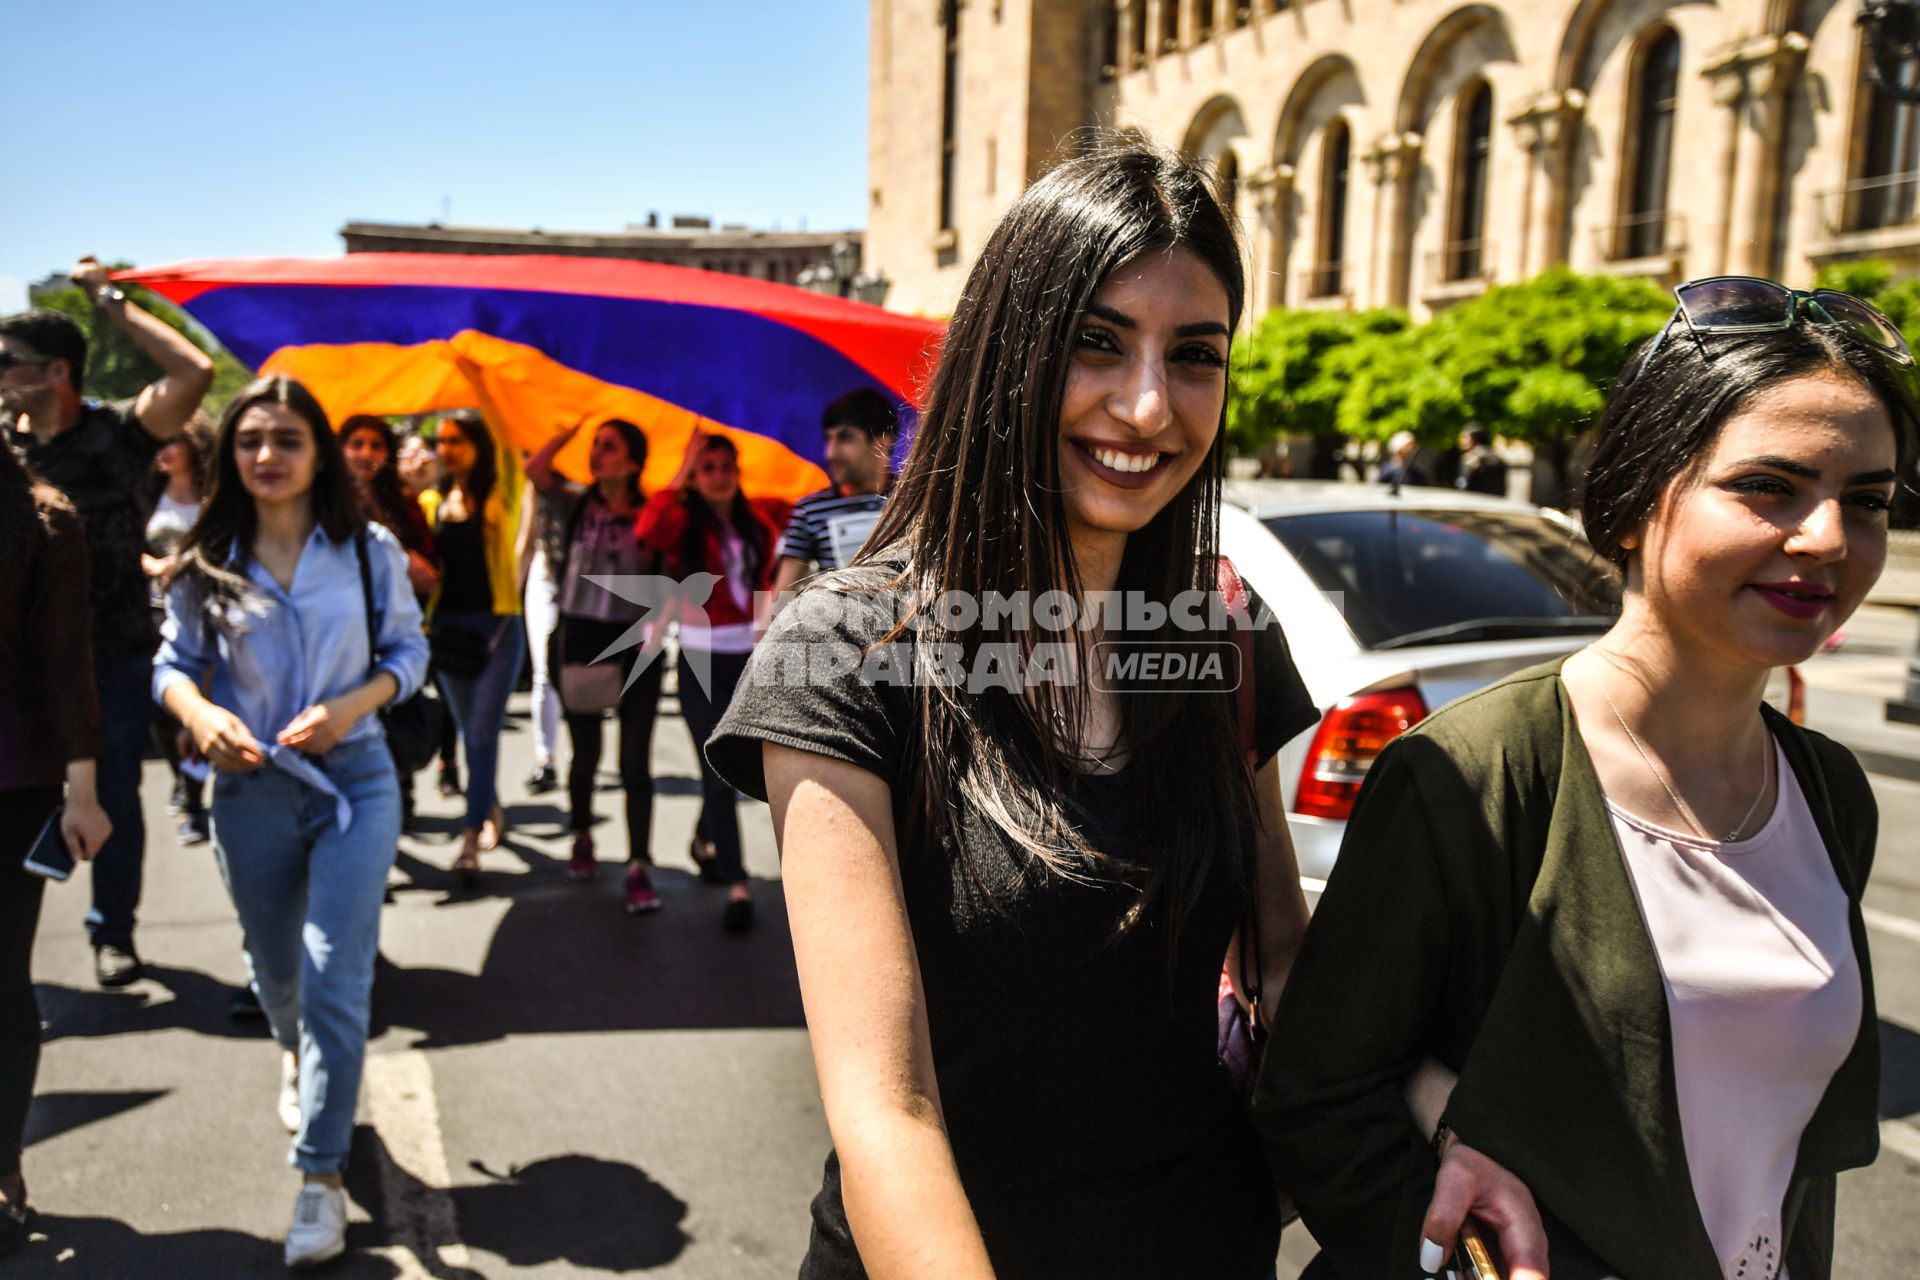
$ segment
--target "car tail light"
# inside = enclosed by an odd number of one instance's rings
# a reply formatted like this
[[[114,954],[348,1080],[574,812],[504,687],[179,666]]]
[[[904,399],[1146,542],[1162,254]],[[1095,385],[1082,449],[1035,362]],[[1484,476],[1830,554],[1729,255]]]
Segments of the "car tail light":
[[[1417,687],[1404,687],[1359,695],[1342,701],[1323,718],[1308,751],[1294,805],[1295,812],[1307,816],[1346,820],[1369,769],[1386,744],[1426,716],[1428,709]]]

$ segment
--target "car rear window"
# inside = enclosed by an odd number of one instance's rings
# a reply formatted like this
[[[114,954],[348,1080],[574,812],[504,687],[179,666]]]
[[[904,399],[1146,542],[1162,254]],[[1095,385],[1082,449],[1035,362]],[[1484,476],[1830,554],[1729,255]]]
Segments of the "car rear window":
[[[1556,522],[1535,514],[1488,511],[1359,510],[1270,517],[1264,522],[1322,591],[1333,593],[1357,639],[1371,648],[1603,630],[1619,609],[1619,593],[1614,576],[1581,539]]]

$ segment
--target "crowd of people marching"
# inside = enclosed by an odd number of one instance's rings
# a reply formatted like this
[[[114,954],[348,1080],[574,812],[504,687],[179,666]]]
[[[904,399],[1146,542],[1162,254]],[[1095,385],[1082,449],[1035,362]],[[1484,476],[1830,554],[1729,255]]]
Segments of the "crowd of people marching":
[[[26,1222],[18,1155],[40,1038],[28,964],[44,883],[20,859],[52,823],[73,857],[92,862],[90,931],[99,985],[124,988],[143,974],[134,934],[145,848],[138,784],[149,745],[167,762],[180,844],[211,843],[242,927],[249,984],[235,996],[235,1016],[263,1016],[284,1054],[279,1109],[304,1178],[286,1243],[289,1264],[320,1262],[341,1251],[346,1212],[341,1185],[363,1060],[382,903],[401,832],[414,823],[413,776],[437,759],[440,794],[462,801],[455,871],[469,884],[507,828],[497,772],[508,701],[532,656],[533,794],[556,787],[560,722],[567,728],[572,880],[596,879],[593,802],[608,714],[619,722],[618,769],[626,816],[624,909],[640,915],[663,905],[652,883],[653,732],[666,663],[657,659],[676,620],[680,708],[698,749],[726,706],[762,627],[773,580],[833,569],[865,540],[889,484],[899,410],[877,389],[856,389],[824,409],[823,443],[834,484],[788,513],[743,492],[736,448],[725,435],[696,433],[671,484],[646,493],[647,434],[618,418],[591,424],[590,485],[566,481],[552,459],[586,424],[574,424],[524,458],[476,411],[451,412],[412,432],[366,414],[335,423],[300,382],[266,376],[239,390],[214,422],[198,411],[213,371],[198,348],[125,297],[91,258],[72,273],[99,311],[159,364],[165,375],[130,402],[101,403],[82,396],[88,341],[70,317],[40,309],[0,319],[0,395],[16,437],[0,444],[0,515],[8,550],[1,576],[0,829],[4,829],[6,1073],[0,1083],[0,1230],[16,1245]],[[702,803],[693,851],[703,881],[726,888],[721,927],[739,933],[754,924],[733,789],[702,760]],[[602,577],[683,577],[711,573],[716,586],[703,614],[677,619],[601,585]]]
[[[1891,496],[1915,462],[1913,359],[1896,327],[1854,298],[1740,277],[1683,284],[1673,319],[1631,357],[1597,426],[1581,516],[1625,598],[1617,624],[1590,647],[1447,706],[1381,749],[1311,922],[1285,821],[1277,751],[1319,718],[1270,609],[1216,555],[1229,353],[1244,297],[1237,233],[1197,166],[1131,142],[1064,161],[1018,197],[974,264],[900,475],[893,401],[861,389],[823,409],[828,488],[770,520],[725,433],[695,434],[670,483],[648,492],[649,436],[620,419],[566,424],[524,459],[480,413],[450,413],[419,435],[366,416],[335,423],[297,381],[262,377],[206,423],[207,358],[82,261],[73,278],[164,372],[132,402],[87,401],[82,331],[41,310],[0,319],[0,399],[18,433],[0,455],[0,1230],[25,1230],[19,1143],[39,1045],[29,963],[42,886],[21,858],[49,839],[93,864],[90,927],[102,986],[138,978],[142,751],[156,736],[173,776],[182,841],[210,839],[242,926],[251,986],[284,1059],[281,1107],[301,1176],[285,1256],[303,1266],[344,1249],[343,1173],[366,1040],[382,895],[422,768],[463,804],[454,871],[474,876],[505,831],[498,751],[510,693],[531,659],[536,792],[566,783],[573,879],[597,878],[594,797],[610,717],[625,808],[624,910],[655,912],[651,745],[663,692],[667,621],[619,581],[697,583],[706,602],[673,636],[680,712],[702,761],[701,810],[691,852],[730,932],[754,925],[734,790],[771,803],[799,980],[833,1148],[815,1206],[804,1277],[1269,1277],[1290,1203],[1323,1249],[1308,1274],[1361,1280],[1469,1270],[1483,1229],[1515,1278],[1830,1276],[1836,1173],[1874,1158],[1878,1025],[1860,899],[1877,839],[1872,791],[1846,751],[1764,707],[1767,674],[1811,655],[1861,601],[1884,563]],[[967,597],[1131,594],[1162,603],[1192,590],[1240,601],[1241,687],[1170,693],[1147,682],[882,680],[862,661],[791,674],[793,650],[1031,653],[1015,617],[949,609]],[[1178,644],[1175,610],[1151,624],[1107,619],[1099,639]],[[573,483],[555,460],[585,432],[588,480]],[[1461,441],[1478,469],[1496,464],[1479,429]],[[1392,480],[1418,484],[1408,448]],[[801,593],[775,616],[769,588]]]

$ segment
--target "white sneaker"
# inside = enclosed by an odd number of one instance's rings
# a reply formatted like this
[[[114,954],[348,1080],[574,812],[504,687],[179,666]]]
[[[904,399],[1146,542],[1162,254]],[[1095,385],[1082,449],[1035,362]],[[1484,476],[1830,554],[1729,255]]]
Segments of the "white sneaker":
[[[346,1214],[345,1196],[342,1189],[318,1183],[305,1183],[296,1200],[293,1219],[285,1241],[285,1264],[290,1268],[311,1267],[340,1256],[345,1248]]]
[[[283,1051],[280,1089],[277,1104],[278,1116],[289,1133],[298,1133],[302,1120],[298,1081],[298,1062],[296,1054]]]

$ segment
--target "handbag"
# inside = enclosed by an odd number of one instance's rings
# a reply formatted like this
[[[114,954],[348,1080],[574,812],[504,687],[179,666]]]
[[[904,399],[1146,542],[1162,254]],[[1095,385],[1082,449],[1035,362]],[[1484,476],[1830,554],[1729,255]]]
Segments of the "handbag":
[[[564,711],[575,715],[602,715],[618,708],[625,690],[625,674],[619,661],[581,661],[572,659],[568,638],[569,622],[564,614],[559,617],[550,642],[549,669],[557,672],[556,688]],[[579,525],[589,503],[600,500],[591,488],[575,504],[566,523],[562,543],[570,558]]]
[[[619,705],[623,691],[623,674],[617,662],[598,663],[566,663],[561,666],[558,691],[564,709],[568,714],[585,715],[600,715],[612,710]]]
[[[396,767],[401,773],[409,775],[425,767],[438,751],[446,708],[424,685],[409,698],[381,709],[379,714]],[[365,533],[363,529],[356,536],[356,552],[359,561],[371,670],[375,661],[376,643],[375,607]]]
[[[1261,996],[1257,883],[1257,867],[1249,883],[1249,907],[1240,931],[1245,944],[1240,948],[1240,990],[1246,993],[1248,1003],[1243,1007],[1224,968],[1219,985],[1217,1051],[1243,1100],[1251,1101],[1268,1034],[1258,1021]],[[1229,628],[1240,657],[1241,676],[1237,690],[1239,740],[1250,769],[1256,764],[1254,671],[1251,633],[1233,625],[1229,616]],[[1244,585],[1228,559],[1217,560],[1217,585],[1230,614],[1245,608],[1247,599]],[[1251,973],[1247,962],[1251,951]]]

